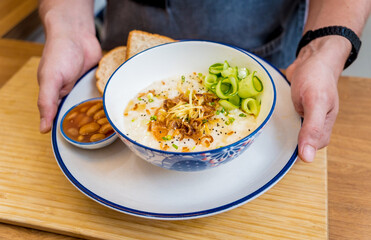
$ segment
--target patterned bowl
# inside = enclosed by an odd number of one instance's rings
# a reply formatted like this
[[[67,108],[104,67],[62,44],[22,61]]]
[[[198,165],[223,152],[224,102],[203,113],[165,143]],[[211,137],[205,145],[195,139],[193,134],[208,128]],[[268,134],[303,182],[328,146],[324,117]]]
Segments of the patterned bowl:
[[[269,73],[263,66],[254,56],[254,55],[236,47],[214,42],[197,40],[191,40],[165,44],[151,48],[134,56],[124,63],[113,73],[106,86],[103,98],[103,103],[107,118],[121,140],[137,155],[147,161],[157,166],[167,169],[181,171],[197,171],[210,169],[233,160],[246,150],[260,134],[271,117],[275,107],[276,99],[276,91],[274,83]],[[209,66],[216,62],[223,62],[226,60],[233,66],[245,66],[250,69],[254,69],[261,78],[264,86],[264,90],[262,94],[262,103],[260,112],[257,118],[257,128],[252,133],[238,141],[217,149],[197,152],[173,152],[156,149],[145,146],[135,141],[123,133],[124,129],[123,113],[125,108],[131,99],[138,93],[153,82],[190,72],[197,72],[206,73]]]

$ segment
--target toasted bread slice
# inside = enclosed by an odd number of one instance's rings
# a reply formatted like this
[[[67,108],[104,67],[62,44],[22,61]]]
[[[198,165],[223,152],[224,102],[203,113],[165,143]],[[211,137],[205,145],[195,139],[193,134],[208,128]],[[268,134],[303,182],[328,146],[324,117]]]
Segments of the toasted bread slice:
[[[138,53],[149,48],[162,44],[171,42],[175,42],[175,40],[171,38],[157,34],[154,34],[138,30],[131,30],[129,34],[127,43],[126,60]]]
[[[99,62],[98,68],[97,68],[95,76],[96,76],[96,85],[100,93],[103,94],[104,89],[106,84],[108,80],[112,74],[125,60],[126,53],[127,49],[125,46],[120,46],[111,50],[103,56],[103,57]]]

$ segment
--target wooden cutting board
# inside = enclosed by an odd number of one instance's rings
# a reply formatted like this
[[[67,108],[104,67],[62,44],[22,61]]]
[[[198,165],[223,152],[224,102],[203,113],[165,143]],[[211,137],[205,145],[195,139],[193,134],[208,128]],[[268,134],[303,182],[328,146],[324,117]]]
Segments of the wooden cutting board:
[[[69,182],[58,167],[52,151],[50,134],[43,135],[38,132],[39,116],[37,106],[38,87],[36,74],[39,58],[31,58],[0,90],[0,222],[9,223],[78,237],[100,239],[290,239],[328,239],[327,202],[327,169],[326,148],[318,152],[314,163],[308,165],[298,160],[283,179],[267,192],[256,199],[235,209],[214,216],[198,219],[178,221],[166,221],[145,219],[120,213],[103,206],[86,197]]]

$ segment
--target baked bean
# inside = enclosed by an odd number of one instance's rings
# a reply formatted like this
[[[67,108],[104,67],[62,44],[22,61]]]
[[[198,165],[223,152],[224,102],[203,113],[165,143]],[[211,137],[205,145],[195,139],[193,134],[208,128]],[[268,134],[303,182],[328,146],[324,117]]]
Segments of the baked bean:
[[[78,112],[76,111],[71,113],[66,117],[67,122],[68,121],[69,121],[75,118],[78,114]]]
[[[99,133],[95,133],[97,134],[93,134],[90,138],[90,142],[93,142],[101,140],[105,138],[106,137],[105,134]]]
[[[80,143],[81,142],[84,140],[84,136],[80,135],[79,135],[77,139]]]
[[[80,110],[80,112],[85,113],[89,108],[89,106],[84,106],[86,107],[82,107]]]
[[[79,133],[82,135],[87,135],[95,132],[99,130],[100,129],[100,125],[99,124],[95,122],[91,122],[91,123],[86,124],[82,126],[79,130]]]
[[[89,108],[86,113],[87,116],[93,116],[95,113],[103,108],[103,103],[100,102],[96,104]]]
[[[94,120],[90,117],[86,116],[83,117],[85,118],[82,118],[80,122],[76,122],[76,123],[80,129],[81,126],[82,128],[82,126],[87,124],[93,121]]]
[[[99,132],[105,134],[106,134],[114,129],[112,127],[109,123],[107,123],[105,124],[104,125],[100,127]]]
[[[67,133],[71,134],[70,135],[75,137],[79,135],[79,130],[76,128],[69,128],[67,131]]]
[[[80,121],[81,123],[81,121],[85,116],[85,114],[83,113],[79,113],[75,118],[70,120],[71,122],[77,125]]]
[[[103,125],[107,123],[108,123],[108,119],[105,117],[100,119],[97,121],[98,124]]]
[[[63,123],[62,127],[66,135],[70,138],[76,141],[83,142],[92,142],[101,140],[112,134],[114,132],[112,127],[110,125],[108,120],[105,116],[102,100],[96,100],[92,101],[85,102],[77,106],[71,111],[67,114]]]
[[[98,120],[106,116],[105,115],[104,109],[102,109],[100,110],[94,114],[93,118],[95,119],[93,120]]]

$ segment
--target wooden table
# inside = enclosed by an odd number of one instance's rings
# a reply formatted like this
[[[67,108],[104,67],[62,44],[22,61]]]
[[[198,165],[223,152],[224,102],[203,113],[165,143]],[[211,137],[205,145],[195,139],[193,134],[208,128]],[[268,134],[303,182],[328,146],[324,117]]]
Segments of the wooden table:
[[[371,175],[371,136],[371,127],[367,125],[371,119],[371,97],[368,96],[371,89],[371,79],[366,79],[350,77],[342,77],[339,82],[339,87],[341,106],[339,115],[333,132],[331,144],[328,148],[328,156],[329,226],[329,233],[330,239],[368,239],[371,234],[371,183],[370,179]],[[19,68],[32,56],[40,56],[42,49],[41,45],[27,43],[18,41],[8,40],[0,40],[0,86]],[[0,224],[0,239],[75,239],[70,237],[12,225]]]
[[[8,33],[13,29],[21,22],[23,21],[33,13],[37,11],[38,4],[38,0],[1,0],[0,3],[0,37],[2,37]]]

